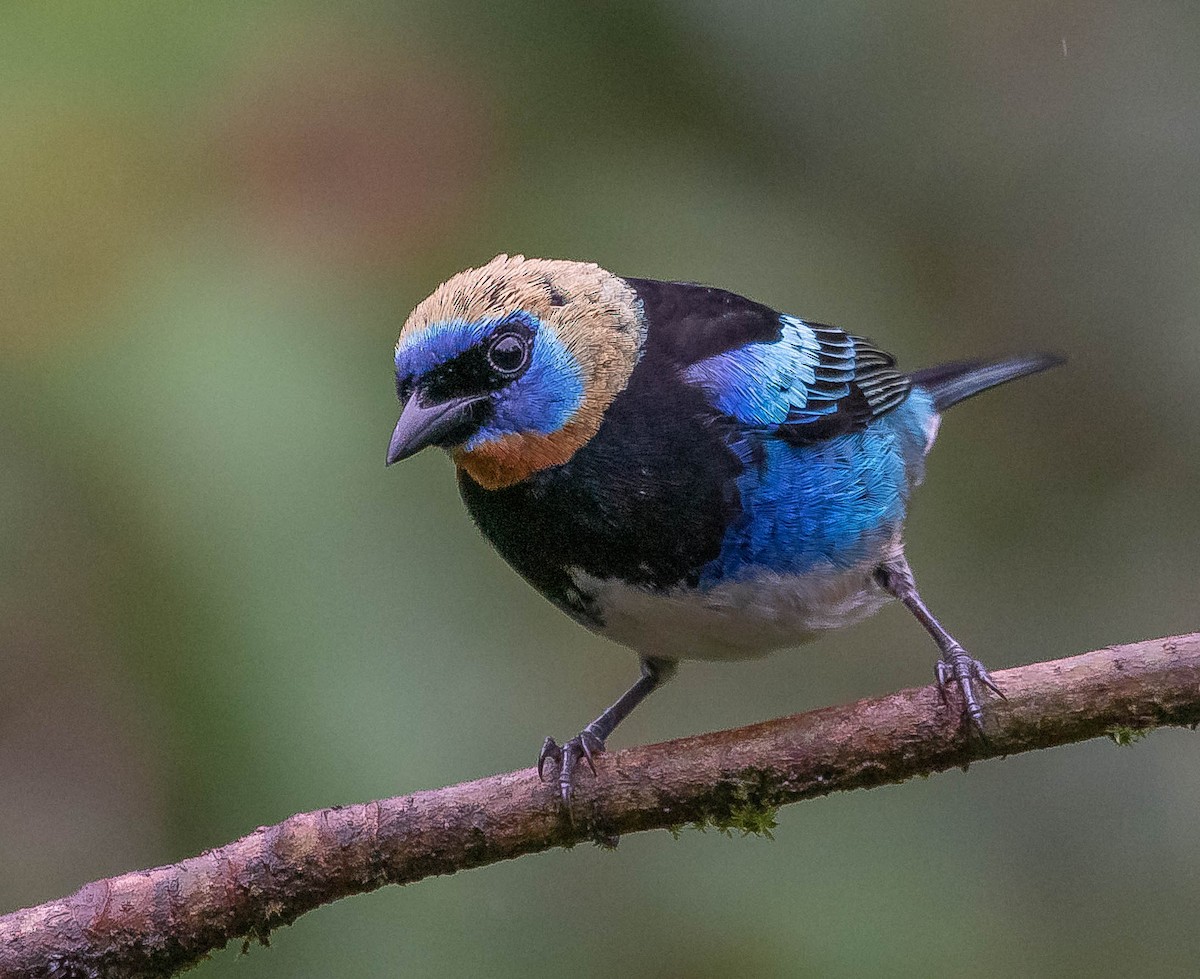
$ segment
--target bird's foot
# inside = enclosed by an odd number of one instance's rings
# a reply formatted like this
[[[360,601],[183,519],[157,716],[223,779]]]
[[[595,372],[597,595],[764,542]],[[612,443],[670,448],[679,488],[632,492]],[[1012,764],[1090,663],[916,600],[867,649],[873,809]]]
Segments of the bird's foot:
[[[937,684],[943,703],[948,705],[947,687],[952,682],[957,686],[963,701],[963,715],[970,720],[980,734],[984,735],[983,710],[980,700],[983,688],[1002,699],[1006,699],[983,664],[969,655],[961,646],[954,646],[946,650],[936,667]]]
[[[552,762],[559,767],[559,784],[561,797],[564,805],[569,805],[573,789],[575,772],[579,761],[583,759],[592,770],[594,776],[596,772],[593,757],[605,750],[605,742],[595,734],[586,729],[561,746],[551,737],[547,737],[540,752],[537,765],[539,778],[543,780],[547,762]]]

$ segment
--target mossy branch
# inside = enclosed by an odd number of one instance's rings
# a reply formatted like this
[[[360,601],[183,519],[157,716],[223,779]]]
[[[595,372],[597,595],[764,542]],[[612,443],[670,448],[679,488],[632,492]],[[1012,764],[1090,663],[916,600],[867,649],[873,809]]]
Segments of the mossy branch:
[[[930,686],[740,728],[607,754],[597,760],[598,778],[581,778],[570,817],[559,807],[557,782],[540,783],[532,768],[382,801],[303,813],[180,863],[90,883],[69,897],[0,917],[0,977],[144,977],[169,975],[237,938],[265,939],[271,930],[322,904],[393,883],[407,883],[582,841],[612,846],[626,833],[698,823],[726,831],[769,832],[778,806],[838,791],[893,783],[986,759],[1108,735],[1123,744],[1152,727],[1200,723],[1200,638],[1200,633],[1113,647],[995,674],[1008,699],[989,704],[986,741],[970,732]]]

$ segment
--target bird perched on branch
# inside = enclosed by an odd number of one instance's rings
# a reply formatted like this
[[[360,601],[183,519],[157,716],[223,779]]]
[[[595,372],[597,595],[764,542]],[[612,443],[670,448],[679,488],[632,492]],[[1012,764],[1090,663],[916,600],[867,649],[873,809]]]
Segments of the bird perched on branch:
[[[485,537],[528,582],[577,622],[637,652],[642,674],[621,697],[563,746],[547,737],[537,766],[558,765],[561,796],[568,803],[578,763],[601,751],[613,729],[685,659],[741,659],[809,641],[822,631],[860,621],[893,598],[901,600],[941,650],[935,674],[944,699],[953,691],[969,721],[982,729],[984,689],[1000,693],[987,671],[940,623],[921,599],[903,550],[902,528],[909,492],[918,483],[943,410],[985,389],[1054,366],[1061,358],[1043,354],[939,366],[905,375],[891,356],[861,336],[792,316],[715,287],[617,276],[594,264],[504,256],[451,278],[417,306],[402,328],[395,351],[396,385],[402,409],[386,455],[389,466],[431,445],[450,450],[462,498]]]

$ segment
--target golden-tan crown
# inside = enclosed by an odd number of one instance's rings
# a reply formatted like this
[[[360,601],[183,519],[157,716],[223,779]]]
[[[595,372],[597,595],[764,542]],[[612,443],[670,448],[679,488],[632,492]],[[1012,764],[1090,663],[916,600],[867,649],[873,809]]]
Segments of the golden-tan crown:
[[[513,435],[455,455],[456,461],[480,484],[493,489],[517,482],[531,473],[564,462],[597,433],[608,406],[625,387],[641,355],[645,337],[645,324],[637,294],[624,280],[594,263],[500,255],[482,267],[462,271],[443,283],[411,313],[398,336],[397,351],[435,324],[496,319],[521,310],[550,326],[581,369],[584,391],[579,409],[563,428],[550,434],[528,433]]]

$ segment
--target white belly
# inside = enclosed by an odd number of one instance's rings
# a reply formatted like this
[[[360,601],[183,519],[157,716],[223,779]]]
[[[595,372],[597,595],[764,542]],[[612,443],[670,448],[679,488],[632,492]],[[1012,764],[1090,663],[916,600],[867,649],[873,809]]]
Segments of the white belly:
[[[721,584],[704,590],[679,588],[664,592],[638,587],[613,579],[597,579],[577,570],[571,574],[577,588],[593,600],[605,623],[600,633],[644,655],[673,659],[725,660],[761,656],[773,650],[812,641],[819,632],[859,622],[879,610],[891,598],[871,580],[869,567],[849,570],[832,568],[796,576],[765,574],[752,580]]]

